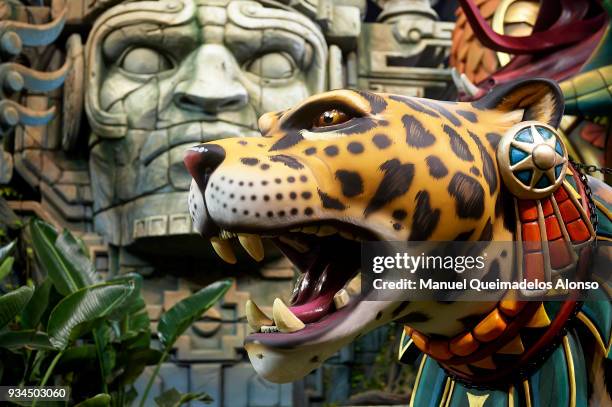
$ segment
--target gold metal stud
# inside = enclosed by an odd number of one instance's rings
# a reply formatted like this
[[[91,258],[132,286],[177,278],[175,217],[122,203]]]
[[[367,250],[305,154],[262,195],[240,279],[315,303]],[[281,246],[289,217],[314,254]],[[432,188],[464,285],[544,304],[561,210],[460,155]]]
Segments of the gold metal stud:
[[[522,199],[541,199],[553,193],[562,183],[568,167],[568,155],[567,150],[557,132],[553,127],[541,122],[527,121],[518,124],[509,129],[500,141],[497,151],[497,160],[500,173],[505,184],[512,194]]]

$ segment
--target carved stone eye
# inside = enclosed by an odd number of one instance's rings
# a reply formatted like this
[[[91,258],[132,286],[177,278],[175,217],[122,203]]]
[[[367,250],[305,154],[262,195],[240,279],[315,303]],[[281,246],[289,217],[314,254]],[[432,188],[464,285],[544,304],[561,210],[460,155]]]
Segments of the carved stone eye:
[[[315,119],[313,126],[314,128],[322,127],[326,127],[335,125],[343,123],[349,120],[351,118],[347,114],[341,111],[336,109],[332,109],[324,112]]]
[[[136,74],[156,74],[173,68],[173,63],[164,55],[158,51],[151,48],[143,47],[137,47],[128,51],[125,55],[121,63],[121,67],[128,72]]]
[[[247,68],[249,72],[266,79],[287,79],[292,77],[296,68],[292,58],[284,53],[275,52],[262,55],[248,63]]]

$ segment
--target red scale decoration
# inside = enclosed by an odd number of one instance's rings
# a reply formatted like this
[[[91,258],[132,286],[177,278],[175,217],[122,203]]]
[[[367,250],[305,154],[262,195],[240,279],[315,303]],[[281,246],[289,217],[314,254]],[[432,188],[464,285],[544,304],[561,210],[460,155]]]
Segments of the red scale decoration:
[[[519,267],[519,279],[523,278],[529,281],[554,281],[563,276],[564,271],[574,270],[578,261],[580,249],[596,237],[589,218],[587,199],[582,182],[569,164],[567,151],[555,129],[545,124],[536,122],[527,122],[511,128],[506,134],[499,144],[497,155],[500,172],[507,188],[515,197],[518,239],[521,243],[519,257],[523,259]]]

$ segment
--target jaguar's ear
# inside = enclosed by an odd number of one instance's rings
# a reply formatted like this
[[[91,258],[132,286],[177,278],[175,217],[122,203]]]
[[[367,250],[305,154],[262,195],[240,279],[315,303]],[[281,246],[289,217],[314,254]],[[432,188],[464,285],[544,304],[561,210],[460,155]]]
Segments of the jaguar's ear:
[[[473,103],[474,107],[481,109],[500,110],[506,112],[523,110],[522,121],[532,120],[545,123],[555,128],[558,128],[564,111],[564,101],[562,93],[558,86],[554,81],[547,79],[529,79],[525,80],[520,80],[505,84],[492,89],[488,94]]]

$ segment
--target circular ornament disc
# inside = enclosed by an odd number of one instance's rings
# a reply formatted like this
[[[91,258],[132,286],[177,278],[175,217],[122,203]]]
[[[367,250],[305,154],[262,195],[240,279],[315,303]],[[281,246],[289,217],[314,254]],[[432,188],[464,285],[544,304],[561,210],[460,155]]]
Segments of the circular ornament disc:
[[[500,173],[505,184],[512,194],[522,199],[540,199],[551,195],[562,183],[568,167],[568,153],[556,130],[545,123],[533,121],[520,122],[508,130],[499,143],[497,150],[497,160]]]

